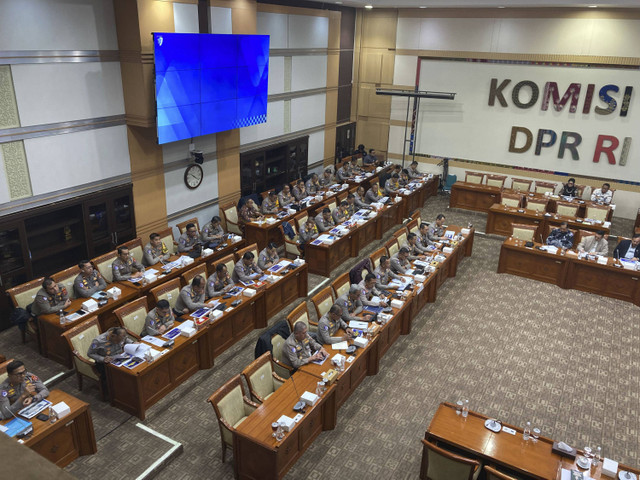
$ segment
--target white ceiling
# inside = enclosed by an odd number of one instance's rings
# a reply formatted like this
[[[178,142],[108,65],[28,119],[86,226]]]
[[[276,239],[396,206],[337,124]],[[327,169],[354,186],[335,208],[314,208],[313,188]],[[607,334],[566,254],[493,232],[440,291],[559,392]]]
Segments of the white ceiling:
[[[594,4],[600,7],[633,8],[640,8],[640,0],[595,0],[590,2],[587,0],[345,0],[339,1],[311,0],[318,3],[331,4],[341,4],[345,6],[356,7],[363,7],[366,5],[371,5],[375,8],[417,8],[421,7],[434,8],[496,8],[500,7],[515,8],[566,7],[584,8]]]

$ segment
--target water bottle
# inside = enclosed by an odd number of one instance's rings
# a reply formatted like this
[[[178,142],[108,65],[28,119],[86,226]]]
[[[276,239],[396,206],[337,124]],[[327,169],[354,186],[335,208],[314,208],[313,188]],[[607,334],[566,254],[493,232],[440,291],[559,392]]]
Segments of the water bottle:
[[[528,441],[530,437],[531,431],[531,422],[527,421],[525,427],[523,431],[523,440]]]
[[[64,325],[66,322],[66,318],[64,314],[62,308],[59,312],[59,321],[60,325]]]
[[[601,448],[600,446],[597,446],[594,456],[592,460],[592,464],[593,466],[597,466],[600,462],[602,457]]]
[[[468,416],[469,408],[469,402],[468,400],[464,400],[464,403],[462,409],[462,417],[465,418]]]

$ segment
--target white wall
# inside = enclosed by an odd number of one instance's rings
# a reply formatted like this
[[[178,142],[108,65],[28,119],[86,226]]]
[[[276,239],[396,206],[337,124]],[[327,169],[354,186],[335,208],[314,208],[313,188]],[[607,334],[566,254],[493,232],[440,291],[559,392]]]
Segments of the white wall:
[[[124,115],[124,106],[120,66],[119,62],[51,62],[10,65],[21,127],[34,127],[34,131],[42,130],[39,125],[82,120],[91,122],[94,118]],[[0,51],[106,51],[118,49],[113,2],[100,0],[2,0],[0,8]],[[62,189],[79,188],[87,184],[130,173],[130,161],[125,126],[117,126],[28,139],[23,140],[33,195],[52,194]],[[0,176],[0,204],[8,201],[4,171]]]
[[[408,16],[398,18],[396,45],[397,50],[417,50],[414,56],[409,51],[395,57],[394,85],[410,86],[415,85],[418,50],[434,50],[522,54],[553,54],[634,57],[640,57],[640,20],[592,18],[418,18]],[[467,124],[473,112],[487,107],[487,93],[480,98],[459,95],[455,102],[422,102],[421,112],[429,112],[430,122],[420,133],[424,142],[421,153],[426,153],[492,163],[496,161],[494,153],[485,150],[496,145],[504,151],[508,148],[509,135],[495,125],[491,118],[486,117],[472,130]],[[581,97],[576,115],[570,117],[564,112],[541,112],[540,108],[528,110],[509,108],[505,120],[512,125],[521,125],[526,121],[531,121],[534,137],[534,147],[538,128],[552,128],[560,135],[564,129],[582,133],[576,125],[587,120],[581,114],[583,102]],[[602,104],[597,100],[601,71],[597,80],[589,82],[584,72],[577,69],[558,79],[554,78],[563,94],[567,78],[577,78],[586,89],[586,83],[597,83],[590,117],[595,129],[605,134],[623,137],[622,129],[637,131],[632,115],[636,107],[632,106],[628,119],[620,120],[619,107],[615,114],[593,120],[593,106]],[[579,162],[568,161],[568,151],[563,162],[564,168],[557,166],[551,170],[615,179],[625,179],[638,177],[640,157],[639,145],[632,144],[631,155],[633,162],[623,171],[617,165],[618,171],[603,168],[604,156],[600,161],[600,170],[584,167],[587,161],[592,163],[593,151],[588,152],[583,142],[580,167],[572,165]],[[465,92],[459,81],[473,83],[478,66],[483,65],[500,76],[504,74],[497,65],[470,63],[462,74],[457,68],[464,66],[462,62],[444,72],[432,70],[433,76],[424,75],[421,89]],[[640,194],[618,190],[616,194],[616,216],[634,219],[640,199]],[[638,100],[636,93],[639,71],[626,71],[623,80],[619,71],[610,70],[611,83],[619,85],[622,89],[628,84],[634,86],[633,98],[634,106]],[[402,154],[404,127],[390,126],[388,151],[393,154]],[[406,101],[393,99],[390,119],[404,121],[406,113]],[[537,168],[546,168],[533,165],[541,157],[533,156],[526,161],[503,162]],[[511,107],[510,87],[527,76],[510,74],[513,80],[505,95]],[[460,179],[464,179],[464,170],[451,169]],[[425,164],[423,168],[440,171],[440,167],[430,167]],[[430,151],[433,144],[438,144],[438,152]],[[447,132],[446,142],[442,142],[443,132]],[[558,138],[554,152],[557,158]],[[466,149],[464,157],[460,149]],[[478,126],[485,130],[480,133]]]
[[[130,173],[130,165],[126,129],[125,125],[84,131],[74,133],[29,139],[24,141],[31,182],[34,195],[48,193]]]

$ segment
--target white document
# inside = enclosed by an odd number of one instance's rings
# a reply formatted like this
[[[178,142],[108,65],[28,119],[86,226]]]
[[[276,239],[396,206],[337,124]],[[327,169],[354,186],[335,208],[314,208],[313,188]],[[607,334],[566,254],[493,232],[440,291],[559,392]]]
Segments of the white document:
[[[559,480],[571,480],[571,471],[567,469],[562,468],[561,473],[561,479]],[[585,472],[583,472],[583,479],[586,480],[591,480],[591,477]]]
[[[153,336],[147,335],[143,337],[142,336],[142,340],[153,345],[158,347],[162,347],[164,345],[165,341],[161,339],[155,337]]]
[[[415,260],[414,263],[414,265],[427,267],[429,264],[430,263],[420,260]]]
[[[333,343],[332,345],[332,349],[335,350],[346,350],[348,347],[348,342],[346,341],[340,341],[342,342]]]
[[[367,330],[369,325],[368,322],[351,320],[349,323],[349,328],[356,329]]]
[[[147,270],[146,269],[143,275],[148,278],[149,277],[159,274],[159,271],[153,268],[151,268]]]
[[[126,354],[134,357],[143,358],[146,352],[152,348],[146,344],[134,343],[132,344],[124,344],[124,351]]]
[[[182,323],[182,324],[177,327],[181,330],[188,328],[194,328],[195,326],[193,321],[191,320],[187,320],[183,322]]]

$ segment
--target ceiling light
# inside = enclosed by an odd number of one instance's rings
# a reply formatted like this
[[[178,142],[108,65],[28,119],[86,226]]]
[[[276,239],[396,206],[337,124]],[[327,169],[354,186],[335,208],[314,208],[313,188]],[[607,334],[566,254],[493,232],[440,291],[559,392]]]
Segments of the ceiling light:
[[[342,4],[343,2],[341,1],[337,1],[334,3],[338,4]]]
[[[499,6],[496,8],[503,9],[507,7],[504,6]]]
[[[364,8],[367,9],[371,9],[374,7],[371,5],[365,5]]]
[[[588,8],[596,8],[599,6],[597,5],[589,5]]]
[[[428,7],[426,6],[421,6],[418,8],[422,9],[426,9]]]

